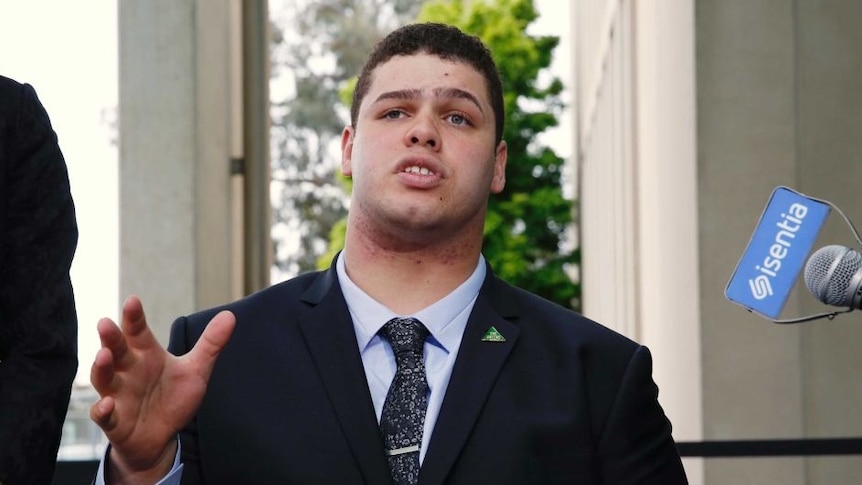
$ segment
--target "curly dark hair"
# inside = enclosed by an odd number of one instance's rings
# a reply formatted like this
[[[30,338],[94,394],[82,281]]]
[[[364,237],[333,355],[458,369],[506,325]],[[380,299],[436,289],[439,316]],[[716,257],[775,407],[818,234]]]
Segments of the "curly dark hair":
[[[479,38],[465,33],[453,26],[437,23],[417,23],[404,26],[392,32],[377,43],[360,73],[353,95],[350,115],[352,125],[356,127],[360,106],[370,87],[374,69],[379,65],[389,61],[392,57],[402,55],[407,56],[422,52],[438,56],[442,59],[463,62],[472,66],[485,77],[490,102],[495,116],[496,144],[502,140],[504,121],[504,112],[502,83],[495,63],[489,50]]]

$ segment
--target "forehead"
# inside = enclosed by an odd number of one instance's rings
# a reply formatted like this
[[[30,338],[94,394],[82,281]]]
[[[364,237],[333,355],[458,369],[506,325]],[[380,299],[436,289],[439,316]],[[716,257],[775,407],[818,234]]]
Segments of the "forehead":
[[[478,70],[466,62],[444,59],[432,54],[423,53],[409,56],[395,56],[375,68],[372,74],[370,86],[366,99],[370,103],[382,93],[399,90],[417,90],[428,93],[441,92],[441,89],[455,88],[468,92],[477,98],[484,107],[490,108],[490,103],[486,80]]]

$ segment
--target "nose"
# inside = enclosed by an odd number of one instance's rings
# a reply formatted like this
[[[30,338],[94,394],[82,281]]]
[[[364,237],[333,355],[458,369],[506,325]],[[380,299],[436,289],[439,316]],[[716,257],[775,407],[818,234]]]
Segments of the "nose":
[[[440,144],[439,133],[435,124],[428,116],[417,115],[414,122],[406,134],[406,141],[410,147],[416,145],[425,146],[434,149],[438,148]]]
[[[412,145],[423,144],[424,144],[432,148],[436,147],[436,142],[433,138],[423,139],[417,136],[413,136],[410,141]]]

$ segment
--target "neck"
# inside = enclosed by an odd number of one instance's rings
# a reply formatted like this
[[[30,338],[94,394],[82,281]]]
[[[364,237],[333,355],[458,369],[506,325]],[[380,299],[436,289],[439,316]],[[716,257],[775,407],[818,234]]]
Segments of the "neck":
[[[405,315],[416,313],[446,296],[466,280],[475,270],[481,249],[481,235],[461,238],[458,242],[450,240],[445,244],[420,244],[416,242],[405,244],[384,243],[359,231],[351,231],[349,225],[343,254],[347,272],[352,281],[374,299],[398,314]]]

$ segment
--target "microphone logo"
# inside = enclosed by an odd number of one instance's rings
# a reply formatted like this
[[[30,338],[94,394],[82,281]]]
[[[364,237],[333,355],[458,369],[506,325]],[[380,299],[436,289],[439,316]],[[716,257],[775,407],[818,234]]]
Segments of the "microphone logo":
[[[752,295],[757,300],[762,300],[774,294],[769,278],[764,275],[760,275],[755,278],[748,280]]]
[[[779,187],[774,190],[764,210],[748,244],[725,290],[725,296],[730,300],[750,310],[771,318],[776,318],[780,313],[802,268],[805,260],[830,210],[829,204],[807,197],[786,187]]]

